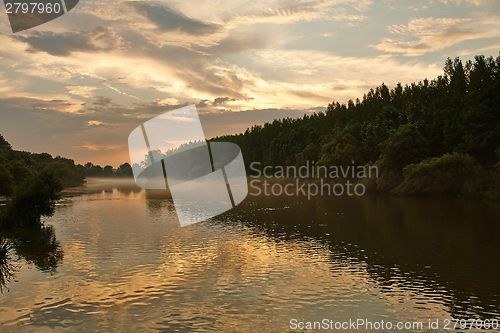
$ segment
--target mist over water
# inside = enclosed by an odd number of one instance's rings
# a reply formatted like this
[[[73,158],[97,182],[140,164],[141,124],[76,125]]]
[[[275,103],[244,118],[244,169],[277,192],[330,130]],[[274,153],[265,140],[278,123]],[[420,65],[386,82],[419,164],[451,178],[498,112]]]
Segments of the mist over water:
[[[419,321],[478,318],[485,319],[500,318],[499,220],[500,203],[452,199],[400,198],[386,196],[340,197],[314,197],[311,201],[298,197],[248,197],[244,202],[230,211],[211,220],[180,228],[172,200],[160,192],[146,191],[135,186],[133,180],[90,179],[85,186],[66,191],[53,216],[44,222],[53,227],[62,256],[46,270],[39,269],[41,263],[22,259],[16,277],[0,297],[0,327],[2,332],[59,331],[107,332],[111,331],[218,332],[289,332],[291,319],[306,321],[364,319],[374,321]]]

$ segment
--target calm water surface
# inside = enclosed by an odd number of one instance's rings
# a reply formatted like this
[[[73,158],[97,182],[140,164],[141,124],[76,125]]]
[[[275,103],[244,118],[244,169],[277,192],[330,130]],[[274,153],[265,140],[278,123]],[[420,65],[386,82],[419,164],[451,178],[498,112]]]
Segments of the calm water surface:
[[[17,246],[16,281],[9,282],[0,297],[0,332],[137,332],[150,331],[173,332],[290,332],[290,319],[301,321],[345,321],[363,319],[374,322],[422,321],[426,332],[428,321],[451,319],[500,319],[500,203],[463,200],[374,196],[306,199],[285,197],[248,197],[240,206],[216,218],[183,228],[179,227],[172,200],[136,187],[127,180],[113,183],[108,180],[90,180],[87,186],[67,191],[54,216],[45,220],[48,229],[27,237]]]

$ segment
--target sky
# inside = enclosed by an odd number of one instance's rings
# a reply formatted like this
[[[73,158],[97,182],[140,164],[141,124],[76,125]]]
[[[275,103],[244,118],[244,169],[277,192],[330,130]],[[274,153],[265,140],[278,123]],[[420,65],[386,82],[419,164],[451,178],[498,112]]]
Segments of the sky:
[[[350,99],[362,98],[367,91],[384,83],[391,87],[441,76],[446,57],[472,59],[475,54],[497,57],[500,50],[500,0],[335,0],[325,1],[305,0],[251,0],[155,1],[81,0],[75,8],[57,19],[25,31],[13,34],[5,11],[0,12],[0,133],[18,150],[41,152],[72,158],[75,162],[117,166],[129,161],[127,142],[130,132],[142,123],[160,114],[191,104],[196,105],[206,138],[243,132],[247,127],[285,117],[298,117],[323,110],[332,102],[346,103]]]

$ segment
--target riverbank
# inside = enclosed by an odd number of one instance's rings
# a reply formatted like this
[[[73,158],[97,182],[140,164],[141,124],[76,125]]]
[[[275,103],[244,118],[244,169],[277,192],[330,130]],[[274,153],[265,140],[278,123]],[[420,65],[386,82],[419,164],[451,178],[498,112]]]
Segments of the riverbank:
[[[296,195],[308,197],[317,196],[360,196],[368,193],[395,196],[409,196],[451,198],[457,198],[500,201],[500,176],[496,174],[482,174],[481,179],[474,175],[464,176],[461,181],[442,174],[433,179],[428,176],[414,179],[409,177],[405,180],[404,175],[389,175],[397,179],[397,185],[387,186],[388,177],[356,178],[352,179],[340,178],[302,178],[284,177],[280,178],[270,177],[248,177],[249,195],[257,196],[262,194],[268,196],[292,196]],[[459,178],[460,175],[454,177]]]

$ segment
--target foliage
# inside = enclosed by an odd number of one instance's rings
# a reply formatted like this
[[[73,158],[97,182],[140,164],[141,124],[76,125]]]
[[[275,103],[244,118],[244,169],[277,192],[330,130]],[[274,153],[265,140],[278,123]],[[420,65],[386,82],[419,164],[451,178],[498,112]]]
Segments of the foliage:
[[[26,161],[22,160],[15,159],[10,161],[7,165],[9,171],[12,176],[15,183],[18,184],[22,183],[24,180],[32,176],[33,172],[27,167],[25,162]]]
[[[12,196],[14,192],[21,184],[43,170],[46,170],[54,174],[57,180],[61,183],[63,187],[78,186],[84,184],[84,178],[82,174],[75,165],[73,160],[58,156],[54,158],[49,154],[45,153],[32,153],[24,151],[13,150],[11,146],[1,134],[0,137],[0,195]]]
[[[39,173],[27,179],[20,185],[16,189],[8,205],[7,216],[5,219],[10,226],[14,225],[19,227],[28,226],[39,225],[41,216],[51,216],[55,210],[55,204],[59,197],[59,192],[63,189],[60,183],[56,178],[53,173],[47,170],[44,170]]]
[[[296,165],[297,167],[301,166],[306,165],[307,161],[317,161],[320,155],[320,150],[317,145],[313,143],[309,143],[303,150],[303,151],[296,155]]]
[[[496,151],[498,157],[497,161],[498,159],[497,165],[496,163],[495,167],[499,173],[500,171],[500,146]]]
[[[12,249],[12,244],[10,240],[1,236],[0,237],[0,292],[3,292],[4,287],[10,280],[15,278],[16,267],[13,263],[13,259],[11,257],[10,253]]]
[[[131,177],[133,176],[132,169],[131,165],[128,163],[124,163],[118,167],[116,171],[116,175],[119,177]]]
[[[396,130],[392,130],[388,139],[380,144],[381,150],[380,159],[375,163],[378,165],[382,172],[401,172],[406,165],[413,163],[418,163],[428,156],[428,149],[426,140],[415,125],[411,124],[405,124]]]
[[[37,154],[13,150],[10,144],[0,134],[0,195],[6,195],[11,197],[5,210],[0,211],[0,293],[8,282],[15,279],[15,274],[20,267],[15,263],[22,258],[31,263],[41,270],[53,273],[63,257],[63,253],[58,242],[55,238],[53,227],[41,225],[41,217],[53,215],[55,208],[55,203],[59,198],[59,193],[62,189],[60,179],[68,186],[81,185],[83,181],[83,177],[72,161],[58,156],[54,159],[47,153]],[[13,253],[17,255],[17,260],[12,257]]]
[[[323,145],[321,152],[321,158],[317,165],[320,166],[340,166],[344,167],[351,166],[353,162],[358,164],[364,164],[365,160],[365,155],[363,154],[362,147],[359,141],[352,132],[352,127],[346,127],[344,130],[334,135],[331,141]]]
[[[421,134],[416,126],[412,124],[404,124],[396,130],[391,130],[388,139],[379,145],[381,149],[380,157],[376,164],[381,172],[381,176],[377,181],[377,189],[382,192],[388,192],[398,186],[403,179],[402,173],[404,167],[412,163],[418,163],[428,156],[428,147],[426,139]]]
[[[476,163],[473,157],[465,154],[454,153],[452,154],[446,154],[441,157],[436,157],[427,159],[417,164],[410,164],[404,170],[404,181],[393,192],[394,194],[407,195],[450,196],[455,197],[468,197],[473,193],[483,191],[488,183],[488,176],[482,167]]]
[[[7,168],[4,165],[0,164],[0,195],[6,195],[10,196],[13,193],[15,185],[14,179]]]
[[[91,161],[82,166],[82,165],[78,164],[77,167],[85,177],[132,177],[133,175],[131,166],[128,162],[121,165],[115,170],[111,165],[106,165],[103,169],[103,167],[99,165],[94,165]]]
[[[432,80],[425,80],[404,86],[398,83],[392,90],[383,83],[378,87],[367,92],[362,99],[342,104],[335,102],[329,104],[325,112],[312,113],[296,119],[286,118],[249,128],[242,134],[222,136],[211,140],[237,143],[242,150],[247,170],[252,162],[260,162],[261,167],[268,165],[294,165],[306,163],[306,153],[316,158],[317,165],[347,165],[354,160],[357,165],[374,163],[380,167],[381,177],[376,184],[379,190],[388,191],[398,186],[403,180],[403,170],[408,164],[420,162],[424,159],[455,153],[467,154],[487,170],[500,165],[499,158],[496,152],[500,138],[500,55],[495,59],[491,57],[487,58],[482,55],[464,63],[458,58],[446,60],[443,70],[443,74]],[[316,156],[312,147],[317,147],[320,153]]]
[[[0,134],[0,152],[2,151],[11,150],[12,148],[11,146],[4,137]]]
[[[46,166],[45,166],[43,170],[54,175],[55,177],[60,183],[63,188],[70,187],[79,186],[83,184],[84,178],[82,173],[75,167],[69,163],[57,158],[53,161]]]

